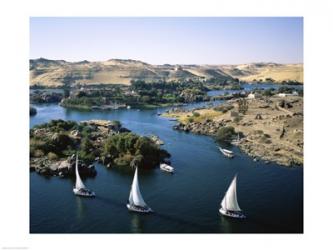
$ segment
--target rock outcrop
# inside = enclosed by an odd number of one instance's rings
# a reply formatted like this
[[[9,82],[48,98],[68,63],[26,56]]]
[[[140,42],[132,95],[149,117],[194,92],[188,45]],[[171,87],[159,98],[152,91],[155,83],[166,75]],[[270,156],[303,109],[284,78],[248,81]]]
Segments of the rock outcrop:
[[[75,175],[75,154],[66,159],[58,161],[51,161],[46,157],[32,159],[30,163],[30,170],[35,171],[39,174],[46,176],[72,177],[76,176]],[[86,164],[80,160],[78,166],[79,172],[81,177],[92,177],[96,176],[97,172],[93,164]]]

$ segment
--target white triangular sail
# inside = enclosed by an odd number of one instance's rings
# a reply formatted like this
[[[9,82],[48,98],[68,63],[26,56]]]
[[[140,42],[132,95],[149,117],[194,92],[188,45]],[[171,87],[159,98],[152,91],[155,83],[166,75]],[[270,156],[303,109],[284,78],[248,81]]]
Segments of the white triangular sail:
[[[221,205],[224,210],[235,211],[241,211],[241,210],[238,204],[237,199],[236,187],[237,175],[236,175],[232,181],[221,203]]]
[[[133,180],[130,194],[129,199],[129,203],[132,205],[144,207],[148,207],[147,206],[141,194],[139,186],[138,175],[138,168],[136,168],[135,173]]]
[[[78,169],[78,155],[76,155],[76,164],[75,168],[76,176],[76,181],[75,188],[78,189],[85,189],[85,185],[83,183],[80,177]]]

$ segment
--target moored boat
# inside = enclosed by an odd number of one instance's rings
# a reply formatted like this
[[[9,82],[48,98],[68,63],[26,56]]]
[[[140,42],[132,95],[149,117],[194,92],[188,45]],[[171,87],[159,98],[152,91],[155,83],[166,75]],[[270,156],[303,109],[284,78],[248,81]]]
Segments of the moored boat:
[[[95,197],[95,193],[87,188],[86,188],[81,179],[79,174],[78,167],[78,155],[76,155],[76,166],[75,164],[76,182],[74,188],[73,186],[73,191],[75,195],[85,197]]]
[[[231,144],[236,145],[236,146],[240,144],[240,137],[239,132],[237,138],[238,139],[235,139],[231,141]]]
[[[138,175],[138,169],[136,166],[136,168],[133,180],[129,197],[127,207],[129,211],[131,211],[141,213],[149,213],[154,211],[145,203],[145,202],[141,194],[139,186]]]
[[[220,213],[225,216],[240,219],[242,219],[246,218],[238,204],[237,197],[236,188],[237,176],[236,174],[230,185],[221,203],[221,207],[219,210]]]
[[[160,169],[167,172],[172,173],[174,173],[174,168],[171,166],[165,163],[161,163],[160,165]]]
[[[220,152],[224,155],[229,158],[233,158],[234,157],[234,153],[230,150],[224,149],[220,147],[219,148]]]

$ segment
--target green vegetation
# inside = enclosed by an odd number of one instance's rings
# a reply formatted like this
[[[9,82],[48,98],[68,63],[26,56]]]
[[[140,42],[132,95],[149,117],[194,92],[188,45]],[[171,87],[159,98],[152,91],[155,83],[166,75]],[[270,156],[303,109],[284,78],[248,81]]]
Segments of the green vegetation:
[[[112,166],[122,167],[127,166],[136,166],[146,168],[151,168],[155,166],[161,162],[165,158],[170,157],[168,152],[159,148],[159,146],[152,142],[152,140],[147,137],[141,137],[132,133],[122,133],[111,136],[107,139],[104,145],[103,150],[101,155],[104,162],[104,164],[109,164]]]
[[[223,104],[222,105],[215,107],[214,110],[217,111],[224,113],[225,113],[234,108],[233,105]]]
[[[179,81],[173,81],[167,82],[163,81],[148,83],[144,81],[140,80],[131,81],[131,90],[135,92],[139,97],[139,102],[142,103],[154,104],[161,103],[179,103],[201,101],[205,99],[208,88],[205,87],[202,82],[198,81],[189,80]]]
[[[218,130],[216,134],[216,140],[221,143],[229,143],[232,139],[235,134],[236,134],[235,131],[234,127],[230,126],[226,126],[228,127],[223,127]]]
[[[37,158],[46,157],[48,160],[53,161],[68,157],[78,152],[80,160],[90,164],[98,157],[106,165],[121,167],[137,166],[147,168],[152,168],[157,165],[165,158],[171,157],[169,153],[162,149],[149,138],[140,136],[130,132],[125,132],[121,133],[121,123],[118,121],[111,122],[108,129],[104,126],[97,125],[84,123],[78,123],[73,121],[53,120],[48,123],[36,126],[30,130],[30,158]],[[127,129],[123,128],[124,132]]]
[[[68,97],[62,100],[61,105],[65,107],[84,109],[89,109],[114,105],[124,107],[128,105],[132,107],[154,108],[160,106],[167,106],[180,103],[204,101],[210,99],[205,93],[209,90],[201,82],[197,81],[183,80],[185,81],[174,81],[168,82],[162,81],[147,83],[145,81],[135,80],[131,82],[131,87],[114,85],[102,87],[103,86],[97,86],[81,87],[76,90],[72,90],[70,94],[66,92],[64,97]]]
[[[195,117],[199,117],[200,115],[201,114],[197,112],[193,112],[193,116]]]
[[[263,96],[265,96],[269,97],[274,95],[275,93],[275,92],[274,88],[271,88],[264,90],[262,93]]]

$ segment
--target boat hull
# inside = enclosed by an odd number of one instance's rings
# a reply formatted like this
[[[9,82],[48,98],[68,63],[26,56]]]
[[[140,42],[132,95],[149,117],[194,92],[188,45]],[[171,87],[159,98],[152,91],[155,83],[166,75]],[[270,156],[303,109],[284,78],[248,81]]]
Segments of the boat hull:
[[[154,211],[150,208],[148,207],[141,207],[135,206],[128,204],[127,205],[128,210],[132,212],[145,213],[151,213]]]
[[[95,197],[95,193],[94,192],[89,190],[84,191],[78,190],[80,189],[73,188],[73,193],[78,196],[85,197],[89,197],[87,198],[92,197],[90,198]]]
[[[228,152],[225,150],[221,148],[219,148],[220,152],[224,155],[229,158],[233,158],[234,156],[233,152],[232,151],[228,151]]]
[[[228,211],[221,208],[219,211],[221,215],[222,214],[223,216],[239,219],[245,219],[246,217],[245,215],[240,212]]]
[[[171,166],[164,164],[160,164],[160,169],[163,171],[170,173],[174,173],[174,168],[171,167]]]

